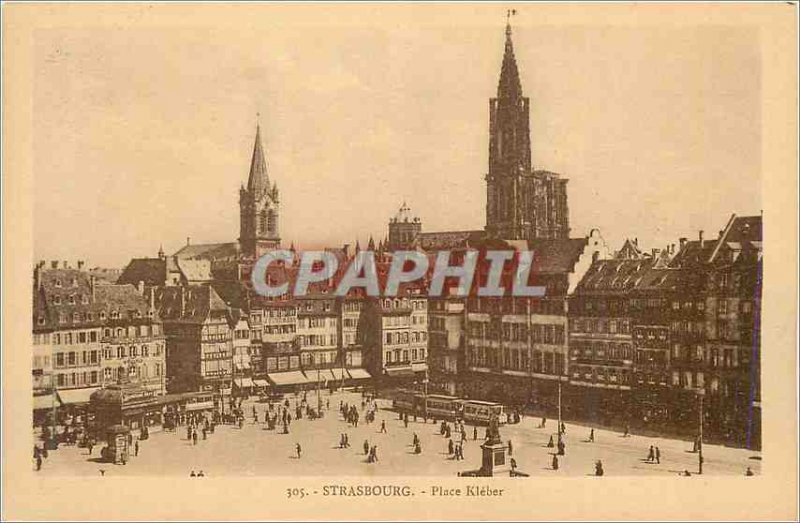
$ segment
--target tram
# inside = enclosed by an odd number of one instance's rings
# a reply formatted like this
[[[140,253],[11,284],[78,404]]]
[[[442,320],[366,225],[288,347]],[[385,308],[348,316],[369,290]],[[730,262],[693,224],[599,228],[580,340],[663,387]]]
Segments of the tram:
[[[466,400],[454,396],[430,394],[427,397],[427,416],[437,419],[455,420],[460,419],[472,424],[488,424],[492,417],[496,417],[499,423],[505,423],[506,419],[503,405],[498,403],[476,400]],[[419,392],[401,389],[396,392],[393,399],[393,408],[398,411],[420,416],[426,411],[425,404],[426,396]]]

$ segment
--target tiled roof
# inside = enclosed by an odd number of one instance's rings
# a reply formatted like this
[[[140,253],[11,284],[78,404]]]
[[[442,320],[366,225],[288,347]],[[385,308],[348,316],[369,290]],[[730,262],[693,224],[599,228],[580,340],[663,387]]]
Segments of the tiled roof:
[[[149,310],[149,302],[133,285],[127,284],[116,284],[112,285],[98,285],[95,289],[95,299],[98,307],[108,313],[116,311],[125,317],[125,315],[131,312],[135,312],[139,314],[141,318],[146,318]]]
[[[167,278],[166,260],[159,258],[136,258],[131,260],[117,280],[117,283],[138,285],[141,280],[146,286],[157,286],[164,285]]]
[[[210,313],[223,314],[229,315],[229,308],[224,301],[210,285],[204,285],[193,285],[174,287],[164,287],[151,290],[155,293],[154,300],[160,317],[165,321],[182,321],[190,323],[203,323]]]
[[[238,255],[237,245],[234,241],[229,243],[192,244],[184,246],[173,255],[181,259],[193,259],[197,258],[213,260],[230,258]]]
[[[656,262],[651,257],[639,260],[632,260],[626,259],[598,260],[593,263],[577,286],[575,292],[577,294],[602,294],[625,293],[633,289],[644,280],[644,278]]]
[[[176,261],[178,267],[185,278],[191,282],[207,282],[212,280],[211,267],[211,261],[206,259],[185,259],[177,258]]]

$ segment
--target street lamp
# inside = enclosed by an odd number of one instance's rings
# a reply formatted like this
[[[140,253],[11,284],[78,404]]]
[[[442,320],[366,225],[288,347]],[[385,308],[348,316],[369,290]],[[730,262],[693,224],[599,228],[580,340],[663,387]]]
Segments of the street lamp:
[[[424,399],[424,418],[427,422],[428,413],[427,406],[428,382],[429,383],[428,375],[428,371],[427,366],[425,372],[425,377],[423,381],[423,385],[424,389],[423,391]]]
[[[704,416],[703,403],[705,392],[704,388],[696,388],[695,391],[697,393],[699,402],[699,417],[698,421],[699,425],[698,458],[698,473],[702,475],[703,473],[703,426]]]

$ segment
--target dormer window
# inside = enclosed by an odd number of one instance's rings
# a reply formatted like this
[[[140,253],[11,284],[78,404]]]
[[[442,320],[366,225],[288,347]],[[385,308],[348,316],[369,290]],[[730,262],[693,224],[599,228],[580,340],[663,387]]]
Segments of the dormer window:
[[[119,318],[119,312],[117,311],[112,311],[110,314],[110,319],[113,320],[118,320]]]
[[[69,295],[68,298],[68,302],[70,305],[74,305],[75,303],[75,299],[74,295]]]
[[[55,286],[59,288],[62,287],[62,281],[60,279],[56,279],[55,282]]]
[[[89,303],[88,295],[81,295],[81,303],[85,305]]]
[[[80,320],[80,315],[78,312],[74,312],[72,316],[72,319],[73,323],[78,323]]]
[[[61,300],[60,296],[57,295],[53,297],[53,302],[55,305],[59,305],[61,304]]]
[[[38,321],[38,325],[44,325],[45,323],[45,319],[44,315],[39,315],[38,318],[37,323]]]
[[[77,279],[73,278],[72,277],[71,283],[72,287],[77,287],[78,285]]]
[[[106,314],[103,310],[101,313],[100,311],[100,320],[105,321],[106,319]]]
[[[135,313],[135,318],[139,319],[140,318],[142,317],[141,311],[138,311],[138,309]]]

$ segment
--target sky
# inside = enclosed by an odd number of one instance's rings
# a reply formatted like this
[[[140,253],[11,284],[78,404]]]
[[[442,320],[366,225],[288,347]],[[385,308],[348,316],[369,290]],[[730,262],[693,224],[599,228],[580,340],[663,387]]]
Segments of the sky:
[[[55,27],[36,31],[33,102],[34,259],[87,260],[89,266],[122,267],[133,257],[155,256],[161,244],[168,254],[191,243],[235,241],[239,231],[238,189],[247,179],[257,120],[261,126],[270,179],[277,182],[281,196],[280,229],[285,246],[339,245],[386,236],[388,221],[405,200],[421,219],[424,231],[482,229],[485,223],[485,174],[487,170],[489,100],[496,92],[503,51],[505,17],[502,8],[467,5],[430,9],[393,7],[378,16],[375,6],[354,7],[341,17],[335,9],[274,6],[237,11],[216,23],[172,25],[147,14],[123,23]],[[592,24],[551,23],[530,4],[512,19],[514,44],[524,92],[530,99],[533,167],[559,172],[567,178],[572,237],[584,236],[597,227],[613,250],[634,236],[645,249],[677,243],[680,236],[714,238],[732,214],[747,215],[761,212],[761,62],[758,31],[741,26],[712,25]]]

